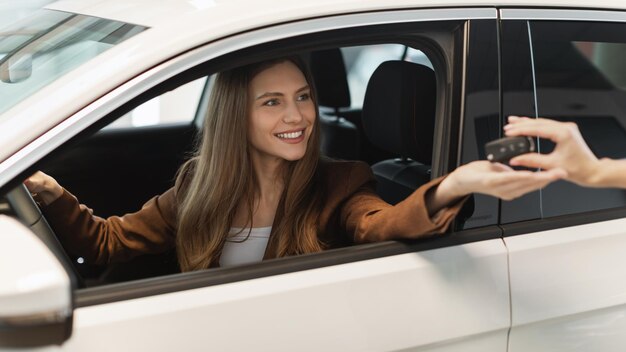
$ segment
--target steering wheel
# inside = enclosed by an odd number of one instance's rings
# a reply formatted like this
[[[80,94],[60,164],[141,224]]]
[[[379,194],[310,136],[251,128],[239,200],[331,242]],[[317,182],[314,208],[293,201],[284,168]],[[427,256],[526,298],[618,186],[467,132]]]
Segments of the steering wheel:
[[[69,274],[74,272],[74,275],[69,275],[74,287],[85,287],[81,277],[73,265],[71,260],[67,255],[61,244],[43,215],[37,204],[28,190],[23,184],[20,184],[6,194],[6,198],[9,204],[18,217],[53,253]]]

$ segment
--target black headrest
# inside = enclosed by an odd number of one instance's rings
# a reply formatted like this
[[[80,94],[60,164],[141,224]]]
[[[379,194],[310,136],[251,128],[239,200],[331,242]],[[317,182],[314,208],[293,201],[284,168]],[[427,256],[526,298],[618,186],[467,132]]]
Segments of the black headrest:
[[[312,52],[310,59],[310,67],[314,82],[316,87],[319,105],[335,108],[346,107],[350,107],[350,94],[348,86],[346,70],[342,54],[340,48],[331,49]]]
[[[433,70],[423,65],[402,61],[388,61],[380,64],[373,74],[368,83],[363,106],[363,126],[368,139],[378,147],[403,157],[407,157],[424,164],[431,165],[434,128],[436,96],[436,80]]]

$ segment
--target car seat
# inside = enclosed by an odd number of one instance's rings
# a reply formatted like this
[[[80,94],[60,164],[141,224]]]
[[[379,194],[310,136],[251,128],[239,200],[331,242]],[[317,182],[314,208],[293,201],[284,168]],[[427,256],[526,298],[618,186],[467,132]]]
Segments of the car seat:
[[[311,52],[309,63],[317,93],[317,99],[320,106],[321,148],[322,154],[336,159],[359,159],[359,131],[355,125],[341,116],[340,108],[350,108],[351,102],[345,66],[342,54],[339,48]]]
[[[402,61],[387,61],[379,65],[368,82],[363,109],[363,125],[366,136],[375,146],[395,154],[397,158],[380,161],[371,166],[378,183],[378,191],[381,197],[390,204],[395,204],[404,199],[418,187],[430,181],[435,114],[436,92],[436,80],[433,70],[423,65]]]

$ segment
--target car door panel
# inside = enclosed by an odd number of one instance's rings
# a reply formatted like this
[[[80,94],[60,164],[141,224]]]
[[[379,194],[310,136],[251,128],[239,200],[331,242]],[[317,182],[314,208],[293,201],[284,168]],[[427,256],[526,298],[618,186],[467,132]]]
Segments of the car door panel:
[[[391,350],[424,351],[505,351],[510,318],[506,252],[501,239],[495,239],[457,246],[375,259],[154,296],[79,308],[75,310],[74,334],[63,347],[67,351],[99,350],[104,351],[120,349],[161,351],[182,350],[333,351],[372,351]],[[108,339],[116,335],[120,339]],[[100,341],[96,347],[92,341]]]
[[[626,341],[626,294],[626,257],[623,252],[626,245],[626,218],[532,233],[504,238],[509,252],[510,260],[513,324],[510,339],[510,351],[622,351]]]

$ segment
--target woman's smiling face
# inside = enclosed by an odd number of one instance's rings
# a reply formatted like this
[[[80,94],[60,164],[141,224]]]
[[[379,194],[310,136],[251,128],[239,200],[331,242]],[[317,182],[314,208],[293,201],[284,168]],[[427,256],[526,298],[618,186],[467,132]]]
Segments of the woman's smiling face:
[[[260,72],[253,78],[248,87],[248,139],[253,157],[261,161],[282,160],[293,161],[301,159],[305,154],[308,142],[317,116],[309,85],[304,75],[296,65],[289,61],[283,61]]]

